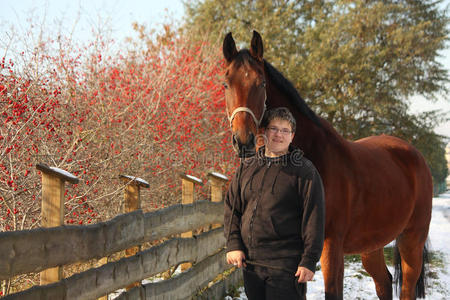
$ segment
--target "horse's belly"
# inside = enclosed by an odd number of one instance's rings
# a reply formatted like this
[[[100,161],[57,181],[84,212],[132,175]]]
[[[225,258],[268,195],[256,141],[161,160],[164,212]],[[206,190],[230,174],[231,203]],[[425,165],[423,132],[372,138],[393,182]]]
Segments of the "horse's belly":
[[[402,232],[402,228],[398,227],[396,228],[392,228],[388,231],[379,232],[363,233],[356,233],[352,232],[348,234],[344,241],[344,245],[343,249],[345,254],[355,254],[371,252],[381,248],[388,244],[392,241]]]

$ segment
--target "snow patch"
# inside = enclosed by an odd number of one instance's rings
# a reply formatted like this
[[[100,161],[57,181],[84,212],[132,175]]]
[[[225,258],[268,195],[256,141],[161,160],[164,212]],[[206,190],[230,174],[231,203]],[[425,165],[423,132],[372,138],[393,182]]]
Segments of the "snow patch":
[[[202,183],[202,180],[194,176],[186,174],[185,176],[190,179],[195,181],[199,183]]]
[[[132,176],[125,175],[121,175],[125,178],[130,179],[128,180],[133,180],[141,184],[145,185],[149,185],[149,183],[145,180],[141,178]]]
[[[212,175],[216,177],[218,177],[225,180],[228,180],[228,177],[222,174],[215,172],[211,172]]]
[[[49,167],[51,170],[59,174],[70,178],[76,180],[78,180],[78,178],[74,175],[70,173],[69,172],[59,168],[55,167]]]

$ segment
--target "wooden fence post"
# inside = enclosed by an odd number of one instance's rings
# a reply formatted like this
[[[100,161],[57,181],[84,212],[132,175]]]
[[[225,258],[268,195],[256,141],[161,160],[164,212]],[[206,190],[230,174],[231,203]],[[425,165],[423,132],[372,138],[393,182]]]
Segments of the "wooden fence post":
[[[194,185],[197,184],[203,185],[203,184],[202,180],[196,177],[190,175],[184,174],[180,174],[182,181],[182,204],[190,204],[194,202]],[[181,265],[181,270],[183,271],[190,268],[192,265],[192,263],[184,263],[182,264]],[[192,237],[193,235],[192,231],[188,231],[188,232],[183,233],[182,232],[181,237]]]
[[[99,267],[108,263],[108,257],[104,257],[100,259],[99,259],[96,264],[95,267]],[[108,300],[108,295],[104,295],[106,296],[103,296],[99,298],[96,299],[98,300]]]
[[[42,172],[42,195],[41,218],[41,227],[54,227],[63,225],[64,211],[65,180],[76,185],[79,181],[78,178],[70,173],[55,167],[49,167],[44,164],[37,164],[36,168]],[[43,285],[59,281],[63,276],[63,269],[61,265],[57,267],[51,268],[45,270],[40,273],[40,284]]]
[[[128,213],[136,210],[141,208],[140,189],[142,187],[149,188],[150,186],[148,182],[140,178],[132,176],[124,175],[119,176],[126,185],[124,192],[124,201],[123,212]],[[140,246],[137,246],[126,249],[125,252],[126,257],[133,256],[140,251]],[[141,284],[140,282],[136,282],[126,287],[127,291]]]
[[[101,266],[107,263],[108,263],[108,257],[104,257],[99,259],[98,259],[97,263],[95,265],[96,268]]]
[[[222,174],[215,172],[211,172],[207,174],[211,185],[211,201],[214,202],[221,202],[223,199],[223,192],[222,192],[224,184],[228,182],[228,177]],[[210,229],[214,229],[217,228],[221,226],[221,224],[213,224]]]

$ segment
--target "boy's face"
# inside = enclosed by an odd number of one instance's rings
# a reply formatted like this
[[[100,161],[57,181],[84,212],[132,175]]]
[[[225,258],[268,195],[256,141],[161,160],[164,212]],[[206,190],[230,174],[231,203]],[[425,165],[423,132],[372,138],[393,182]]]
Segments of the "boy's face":
[[[288,148],[294,137],[294,134],[292,130],[291,124],[286,120],[274,119],[269,124],[265,130],[265,134],[267,138],[266,147],[266,156],[279,156],[284,154],[288,152]]]

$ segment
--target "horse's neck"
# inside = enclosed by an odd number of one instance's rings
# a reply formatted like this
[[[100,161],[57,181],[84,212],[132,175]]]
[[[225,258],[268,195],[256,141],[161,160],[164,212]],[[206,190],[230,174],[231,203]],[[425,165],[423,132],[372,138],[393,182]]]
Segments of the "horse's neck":
[[[297,124],[297,128],[296,135],[293,142],[297,146],[302,150],[307,158],[311,160],[318,169],[321,169],[327,165],[328,165],[330,145],[331,140],[327,140],[328,132],[325,128],[321,128],[311,120],[304,116],[299,113],[296,113]]]
[[[350,143],[337,133],[328,121],[320,118],[322,126],[320,127],[315,124],[309,119],[303,123],[305,133],[299,136],[298,144],[300,148],[304,147],[305,156],[311,160],[318,169],[321,174],[326,174],[325,170],[330,168],[331,164],[332,165],[338,168],[345,168],[347,159],[352,156],[352,150]]]

